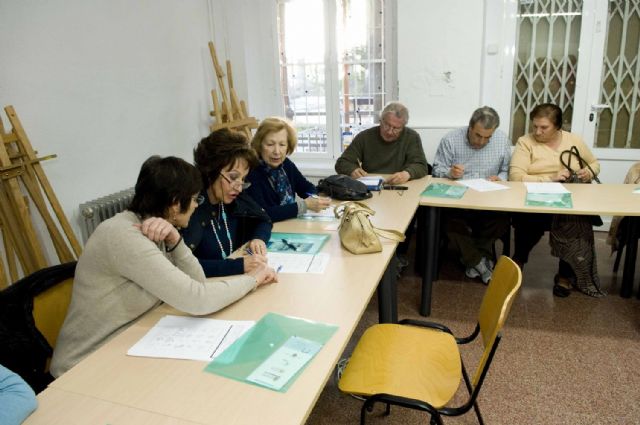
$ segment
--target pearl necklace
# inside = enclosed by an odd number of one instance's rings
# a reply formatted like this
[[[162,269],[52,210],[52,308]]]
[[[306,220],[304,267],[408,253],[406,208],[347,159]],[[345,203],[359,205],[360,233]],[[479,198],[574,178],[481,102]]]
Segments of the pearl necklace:
[[[227,237],[229,242],[229,254],[226,253],[224,249],[217,231],[216,230],[216,226],[213,218],[211,221],[211,225],[222,255],[222,258],[225,259],[233,252],[233,245],[231,236],[229,230],[228,226],[226,213],[224,209],[223,202],[220,202],[219,207],[220,205],[220,213],[219,213],[222,218],[226,232]],[[218,227],[220,227],[219,222],[218,223]]]

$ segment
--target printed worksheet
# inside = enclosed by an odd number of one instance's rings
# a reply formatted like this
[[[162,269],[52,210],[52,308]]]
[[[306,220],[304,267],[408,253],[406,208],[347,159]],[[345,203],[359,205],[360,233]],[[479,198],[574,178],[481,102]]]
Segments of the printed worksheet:
[[[330,258],[330,255],[326,253],[308,254],[273,252],[267,252],[268,264],[280,273],[324,273]]]
[[[567,188],[560,183],[556,182],[546,182],[542,183],[538,182],[525,182],[524,184],[527,190],[527,193],[546,193],[544,194],[557,193],[559,194],[564,193],[571,193]]]
[[[184,359],[190,360],[211,361],[255,324],[255,321],[233,321],[168,315],[163,318],[152,328],[133,346],[126,353],[131,356]]]
[[[495,182],[484,179],[476,178],[478,179],[468,179],[458,180],[458,183],[480,192],[492,191],[509,189],[509,187],[505,185]]]

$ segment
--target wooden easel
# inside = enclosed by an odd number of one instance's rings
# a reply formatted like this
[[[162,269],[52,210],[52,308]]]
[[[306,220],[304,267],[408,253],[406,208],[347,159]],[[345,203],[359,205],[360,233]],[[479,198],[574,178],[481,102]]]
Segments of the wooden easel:
[[[10,132],[6,132],[0,118],[0,227],[9,276],[11,282],[19,279],[16,257],[24,274],[30,274],[48,266],[43,250],[33,225],[29,209],[29,200],[35,206],[46,227],[60,262],[74,261],[81,254],[81,248],[56,196],[39,162],[56,157],[56,154],[38,158],[13,107],[8,105],[4,109],[12,127]],[[6,275],[0,259],[0,286],[7,286]],[[49,211],[49,205],[55,214],[59,224],[56,224]],[[58,225],[62,228],[67,240],[64,239]]]
[[[245,101],[239,100],[233,84],[231,64],[229,60],[226,61],[228,92],[225,86],[224,75],[223,70],[219,63],[213,42],[208,43],[213,65],[214,71],[216,75],[219,89],[220,98],[215,88],[211,92],[213,106],[213,110],[209,114],[215,118],[215,123],[210,126],[210,130],[213,131],[224,128],[228,128],[243,132],[247,137],[250,141],[252,137],[251,129],[258,128],[258,122],[255,117],[249,117]]]

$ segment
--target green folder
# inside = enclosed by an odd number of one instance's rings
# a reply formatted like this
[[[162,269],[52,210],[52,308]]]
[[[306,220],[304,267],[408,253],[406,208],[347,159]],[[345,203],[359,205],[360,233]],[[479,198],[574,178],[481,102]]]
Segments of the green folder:
[[[527,193],[525,203],[525,205],[530,206],[555,207],[558,208],[566,208],[568,209],[573,208],[572,201],[571,193]]]
[[[267,244],[267,250],[271,252],[296,253],[305,254],[317,254],[320,250],[330,235],[326,234],[300,233],[285,233],[273,232]]]
[[[245,333],[214,360],[206,366],[205,371],[236,380],[263,387],[280,392],[286,392],[316,354],[337,330],[337,326],[271,313],[267,313],[249,330]]]
[[[468,188],[466,186],[443,184],[444,183],[432,183],[422,192],[421,196],[461,199]]]

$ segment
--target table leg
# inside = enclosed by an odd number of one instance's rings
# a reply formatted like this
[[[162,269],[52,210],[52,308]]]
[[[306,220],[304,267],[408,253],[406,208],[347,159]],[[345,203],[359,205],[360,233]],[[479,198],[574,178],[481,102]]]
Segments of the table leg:
[[[414,267],[415,271],[421,278],[424,274],[424,261],[425,257],[424,242],[424,236],[427,232],[425,220],[426,216],[424,210],[429,207],[422,206],[418,206],[418,209],[416,213],[417,223],[417,230],[415,256]]]
[[[433,207],[423,207],[419,213],[425,215],[421,218],[423,225],[420,236],[423,240],[424,254],[423,253],[424,267],[422,278],[422,294],[420,312],[421,316],[429,316],[431,311],[431,306],[432,284],[437,272],[439,229],[439,220],[440,212],[439,208]]]
[[[620,294],[621,297],[628,298],[632,295],[634,283],[637,252],[637,247],[638,217],[628,216],[628,227],[626,235],[625,251],[625,259]],[[640,297],[640,292],[638,296]]]
[[[398,263],[396,255],[394,253],[390,260],[377,289],[379,317],[379,323],[398,323],[397,300],[397,279]]]

